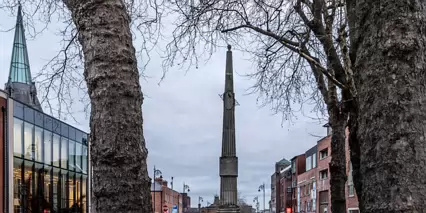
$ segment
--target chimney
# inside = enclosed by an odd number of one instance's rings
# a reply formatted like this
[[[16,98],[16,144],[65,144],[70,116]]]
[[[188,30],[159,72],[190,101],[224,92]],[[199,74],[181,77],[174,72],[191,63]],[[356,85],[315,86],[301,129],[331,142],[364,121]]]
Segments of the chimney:
[[[162,184],[163,184],[163,177],[161,176],[157,178],[155,178],[155,180],[156,182]]]
[[[332,128],[330,123],[327,123],[322,126],[327,128],[327,136],[331,135],[332,133]]]
[[[162,184],[164,187],[168,187],[168,183],[165,179],[162,183]]]

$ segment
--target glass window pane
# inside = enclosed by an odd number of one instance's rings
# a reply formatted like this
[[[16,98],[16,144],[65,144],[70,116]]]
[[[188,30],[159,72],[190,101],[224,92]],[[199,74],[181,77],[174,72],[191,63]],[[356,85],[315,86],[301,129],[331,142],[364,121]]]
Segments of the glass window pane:
[[[82,154],[82,145],[80,143],[76,143],[76,171],[78,172],[82,172],[82,158],[81,160]]]
[[[44,129],[51,131],[52,131],[52,123],[53,119],[50,117],[46,115],[44,115]]]
[[[61,167],[66,169],[68,166],[68,139],[64,137],[62,137],[61,140],[61,153],[60,157]]]
[[[82,161],[83,159],[82,163],[83,168],[82,168],[84,173],[87,174],[88,164],[87,166],[88,160],[88,150],[87,146],[83,146],[83,152]]]
[[[42,138],[43,130],[41,128],[37,127],[35,127],[34,135],[34,144],[35,150],[34,152],[35,156],[35,160],[39,162],[42,162],[42,148],[43,142]]]
[[[35,189],[33,197],[33,206],[33,212],[43,212],[43,204],[45,204],[43,196],[43,188],[44,182],[43,178],[44,172],[43,165],[41,164],[36,163],[35,165],[34,176]]]
[[[82,213],[86,213],[87,211],[87,191],[88,193],[87,186],[88,188],[87,176],[83,176],[82,187],[81,206],[82,204]]]
[[[23,205],[24,202],[23,202],[21,190],[23,184],[22,180],[23,180],[22,176],[22,172],[23,162],[21,159],[15,158],[13,160],[14,167],[13,172],[14,172],[13,177],[13,183],[14,191],[13,200],[14,208],[14,212],[21,212]]]
[[[25,158],[28,159],[34,159],[34,154],[33,137],[33,131],[34,127],[32,124],[25,122],[24,123],[24,148]]]
[[[76,140],[76,129],[70,126],[69,129],[69,138],[72,140]]]
[[[56,119],[52,119],[52,129],[53,133],[60,134],[61,134],[61,129],[60,122],[57,120]]]
[[[69,137],[69,126],[66,124],[65,123],[61,123],[61,135],[65,137]]]
[[[24,106],[24,120],[31,123],[34,123],[34,110],[31,108],[27,106]]]
[[[20,103],[16,101],[14,101],[13,104],[14,104],[13,113],[15,117],[23,119],[24,118],[23,113],[23,104]]]
[[[43,210],[47,210],[51,212],[52,212],[52,208],[51,204],[53,203],[53,190],[52,167],[46,166],[44,168],[44,186],[43,191],[44,195],[44,199],[46,203],[46,206],[43,207]]]
[[[22,197],[24,205],[24,206],[26,209],[30,208],[31,210],[31,199],[33,198],[35,185],[34,180],[33,174],[34,168],[34,163],[30,161],[25,161],[24,164],[24,182],[21,189]]]
[[[83,206],[81,205],[82,199],[82,175],[78,174],[76,174],[75,185],[75,204],[77,211],[75,212],[80,212],[82,211],[81,207]]]
[[[23,152],[23,142],[22,138],[23,132],[23,121],[15,118],[14,121],[14,155],[17,156],[21,157]]]
[[[42,113],[38,111],[35,111],[35,120],[34,122],[37,126],[42,127],[43,127],[43,119],[44,117]]]
[[[60,166],[60,136],[56,134],[53,134],[53,144],[52,149],[53,147],[52,154],[52,165],[58,167]]]
[[[70,140],[69,140],[69,160],[68,158],[69,164],[69,170],[70,170],[74,171],[75,169],[75,147],[76,143],[74,141]]]
[[[61,203],[60,207],[62,211],[63,212],[67,212],[65,211],[69,208],[68,203],[68,194],[69,196],[68,187],[68,172],[65,170],[61,170]]]
[[[48,131],[44,130],[44,162],[47,164],[51,165],[52,159],[52,133]]]
[[[75,173],[71,172],[69,172],[68,177],[68,205],[72,213],[73,212],[81,212],[76,210],[78,210],[77,205],[75,201],[76,201],[76,186]]]
[[[53,188],[52,186],[53,192],[53,200],[52,198],[53,204],[53,211],[57,213],[60,208],[61,190],[60,192],[61,186],[61,181],[62,177],[60,175],[60,169],[54,168],[53,169]]]

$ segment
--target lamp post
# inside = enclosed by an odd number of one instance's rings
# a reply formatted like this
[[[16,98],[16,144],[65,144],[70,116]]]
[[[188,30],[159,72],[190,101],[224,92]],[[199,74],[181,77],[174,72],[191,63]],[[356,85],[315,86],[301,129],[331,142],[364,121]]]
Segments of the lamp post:
[[[172,197],[172,213],[173,213],[174,207],[174,198],[173,183],[173,175],[171,178],[171,183]]]
[[[157,176],[161,176],[162,174],[163,173],[159,170],[155,168],[155,164],[154,166],[154,170],[153,179],[154,179],[153,184],[154,185],[153,189],[154,193],[153,192],[154,200],[154,213],[155,213],[156,202],[155,201],[156,193],[155,188],[156,182],[156,178]]]
[[[263,193],[263,213],[265,213],[265,183],[263,183],[263,184],[259,186],[258,191],[260,192],[262,189]]]
[[[254,204],[255,202],[256,208],[256,212],[259,213],[259,205],[258,196],[256,196],[253,200]]]
[[[187,202],[185,200],[186,196],[185,198],[184,194],[186,190],[189,194],[190,190],[189,186],[184,183],[183,184],[182,202],[182,212],[184,211],[184,207],[186,208],[187,206],[183,204]]]
[[[201,213],[201,202],[203,202],[203,198],[199,196],[198,202],[199,200],[198,205],[199,213]]]

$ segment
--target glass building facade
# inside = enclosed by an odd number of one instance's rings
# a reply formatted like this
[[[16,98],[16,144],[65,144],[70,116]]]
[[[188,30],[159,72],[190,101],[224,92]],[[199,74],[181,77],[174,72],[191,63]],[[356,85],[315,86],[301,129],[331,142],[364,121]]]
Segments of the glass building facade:
[[[10,148],[9,157],[13,163],[12,180],[9,180],[9,187],[13,187],[13,206],[8,207],[16,213],[63,213],[80,212],[84,213],[88,212],[89,184],[88,139],[88,134],[17,101],[10,99],[13,103],[13,118],[9,118],[11,128],[9,140]]]

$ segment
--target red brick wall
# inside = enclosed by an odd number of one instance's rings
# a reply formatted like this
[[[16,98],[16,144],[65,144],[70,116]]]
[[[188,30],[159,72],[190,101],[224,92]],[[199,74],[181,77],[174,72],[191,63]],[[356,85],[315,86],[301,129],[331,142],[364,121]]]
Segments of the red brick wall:
[[[317,168],[313,168],[313,169],[299,175],[298,175],[297,179],[298,185],[297,183],[298,189],[302,190],[301,191],[300,196],[300,206],[301,204],[300,210],[302,210],[309,213],[314,212],[312,206],[313,204],[312,199],[312,195],[311,195],[313,187],[313,182],[316,181],[317,177]],[[310,209],[308,212],[306,207],[308,204],[309,203]]]
[[[4,139],[5,133],[5,128],[4,124],[5,122],[3,118],[4,118],[4,114],[2,109],[3,107],[5,111],[6,109],[6,99],[0,97],[0,189],[3,189],[1,190],[0,191],[0,211],[3,211],[4,207],[4,181],[4,148],[5,143]]]
[[[322,191],[324,191],[328,190],[328,200],[331,201],[330,190],[329,192],[330,186],[330,174],[328,170],[328,178],[323,180],[320,180],[319,172],[329,168],[329,164],[331,160],[331,136],[328,137],[324,138],[323,140],[318,143],[318,154],[317,152],[318,160],[317,175],[318,179],[317,184],[317,207],[318,211],[320,209],[319,194]],[[328,157],[321,159],[320,152],[326,149],[328,150]],[[331,213],[331,202],[329,202],[327,207],[328,213]]]
[[[170,213],[172,212],[173,204],[179,206],[178,211],[181,213],[182,211],[182,195],[178,192],[174,190],[173,191],[169,188],[168,187],[166,182],[162,187],[162,191],[156,192],[151,192],[153,209],[154,212],[161,213],[163,212],[163,205],[167,205],[169,212]],[[154,205],[155,207],[155,212],[154,209]],[[155,195],[155,199],[154,201],[154,197]]]
[[[347,182],[346,185],[346,191],[345,189],[346,197],[346,205],[347,209],[350,208],[358,208],[358,199],[356,193],[356,192],[354,189],[355,192],[353,197],[349,197],[349,187]],[[345,142],[346,150],[346,172],[349,177],[350,174],[350,152],[348,138],[349,131],[350,130],[346,129],[346,138]]]
[[[281,188],[279,197],[280,201],[280,209],[277,209],[277,212],[285,212],[285,209],[292,206],[291,203],[291,194],[287,192],[287,188],[290,187],[291,187],[291,179],[287,179],[284,177],[280,179],[280,185],[279,183],[280,188]]]

